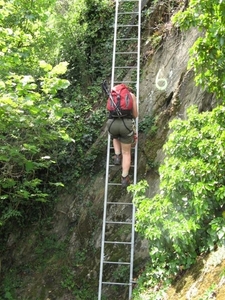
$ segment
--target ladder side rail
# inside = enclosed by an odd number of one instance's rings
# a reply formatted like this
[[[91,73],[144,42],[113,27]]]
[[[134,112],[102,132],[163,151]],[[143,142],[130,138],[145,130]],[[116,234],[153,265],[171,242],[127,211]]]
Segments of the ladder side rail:
[[[119,4],[119,0],[116,0],[115,16],[114,29],[114,38],[113,49],[112,66],[111,84],[111,89],[113,88],[114,84],[114,72],[116,57],[116,53],[117,37],[117,28],[118,18]]]
[[[141,38],[141,18],[142,2],[143,1],[139,0],[138,11],[139,12],[138,17],[138,46],[137,53],[138,51],[137,58],[137,78],[136,95],[137,107],[139,113],[139,92],[140,72],[140,58]],[[132,292],[133,272],[133,267],[134,253],[135,233],[135,215],[136,209],[134,204],[133,203],[132,212],[132,218],[133,224],[132,224],[131,245],[131,256],[130,263],[131,261],[130,272],[129,299],[133,298],[132,297]],[[138,150],[138,139],[137,142],[135,146],[134,169],[134,184],[138,183],[137,182],[137,170]],[[138,135],[138,116],[135,121],[136,131]]]
[[[139,91],[140,73],[140,56],[141,38],[141,0],[139,0],[139,7],[138,26],[138,42],[137,49],[137,78],[136,95],[137,109],[139,114]],[[137,182],[137,163],[138,145],[138,141],[137,139],[137,143],[135,146],[135,150],[134,169],[134,184],[138,183]],[[135,124],[137,133],[138,135],[138,116],[135,121]]]
[[[99,281],[98,300],[101,300],[102,288],[103,267],[104,255],[104,251],[106,224],[107,205],[108,186],[109,170],[110,151],[110,136],[108,133],[107,155],[106,167],[105,184],[105,189],[104,202],[103,217],[102,232],[101,249],[100,266]]]
[[[102,230],[101,251],[100,264],[99,279],[98,300],[101,300],[102,296],[102,287],[103,271],[104,251],[105,238],[106,224],[107,204],[108,192],[108,188],[109,168],[110,155],[111,139],[110,134],[108,133],[107,154],[106,168],[105,187],[104,201],[103,218]],[[116,48],[117,28],[118,16],[119,0],[116,0],[115,16],[114,29],[114,41],[113,48],[112,69],[112,77],[111,88],[113,87],[114,77],[114,68],[115,64]]]

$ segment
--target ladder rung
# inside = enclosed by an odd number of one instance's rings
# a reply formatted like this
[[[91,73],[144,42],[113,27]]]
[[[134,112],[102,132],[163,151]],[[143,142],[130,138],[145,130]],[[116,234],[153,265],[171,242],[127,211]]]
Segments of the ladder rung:
[[[121,165],[118,165],[110,164],[109,167],[121,167]],[[131,167],[131,168],[135,166],[133,164],[129,166]],[[114,185],[114,183],[111,184]]]
[[[112,241],[105,241],[106,244],[124,244],[124,245],[128,244],[128,245],[132,243],[130,242],[126,242]]]
[[[121,224],[122,225],[123,224],[132,225],[132,222],[128,222],[118,221],[106,221],[106,224]]]
[[[108,182],[108,186],[120,186],[123,184],[119,183]],[[113,164],[112,166],[114,166]],[[133,167],[132,165],[131,167]],[[132,182],[131,183],[132,185]]]
[[[134,84],[136,84],[136,81],[123,81],[123,83]],[[114,84],[118,84],[122,82],[120,81],[114,81]]]
[[[137,14],[138,15],[139,14],[138,11],[134,11],[136,12],[118,12],[118,15],[128,15]]]
[[[109,148],[112,150],[114,150],[114,147],[112,146]],[[135,149],[135,147],[130,148],[133,149]],[[122,81],[124,82],[128,82],[128,81]],[[134,83],[136,82],[131,82],[133,83]],[[116,81],[115,83],[117,83]],[[132,81],[129,81],[130,82]],[[120,83],[121,83],[121,82],[120,81]]]
[[[111,204],[115,205],[119,204],[117,205],[133,205],[133,203],[131,202],[107,202],[107,204]]]
[[[119,2],[139,2],[139,0],[119,0]]]
[[[128,24],[122,25],[124,24],[118,24],[117,27],[118,28],[133,27],[138,27],[138,25],[134,24],[130,25]]]
[[[115,67],[115,69],[134,69],[138,67],[136,66],[124,66],[120,67]]]
[[[139,52],[115,52],[115,54],[137,54]]]
[[[121,183],[110,183],[109,181],[108,185],[111,186],[121,186]]]
[[[119,264],[126,265],[130,265],[130,262],[119,262],[107,261],[103,261],[103,263],[108,264]]]
[[[120,167],[122,166],[118,165],[110,164],[109,167]],[[130,165],[130,167],[134,167],[134,165]]]
[[[120,41],[135,41],[133,40],[137,41],[139,39],[135,38],[119,38],[115,40]]]
[[[110,282],[102,282],[102,284],[116,285],[122,285],[127,286],[131,284],[127,283],[123,283],[111,282]]]

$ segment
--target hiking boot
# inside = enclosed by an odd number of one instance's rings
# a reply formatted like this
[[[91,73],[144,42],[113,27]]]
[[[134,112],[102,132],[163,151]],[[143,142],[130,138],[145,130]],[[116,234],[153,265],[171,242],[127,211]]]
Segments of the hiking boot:
[[[130,185],[130,182],[129,175],[128,175],[125,177],[122,176],[121,181],[122,187],[125,188]]]
[[[114,165],[121,165],[122,156],[120,153],[119,155],[115,155],[114,158]]]

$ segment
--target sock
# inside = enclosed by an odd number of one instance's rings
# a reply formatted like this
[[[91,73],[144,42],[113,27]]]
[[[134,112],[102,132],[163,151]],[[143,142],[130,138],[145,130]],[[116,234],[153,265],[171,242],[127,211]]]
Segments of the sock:
[[[119,152],[115,152],[115,156],[116,154],[117,156],[121,154],[120,152],[118,153]]]
[[[122,175],[123,179],[124,178],[128,176],[128,173],[127,172],[123,172]]]

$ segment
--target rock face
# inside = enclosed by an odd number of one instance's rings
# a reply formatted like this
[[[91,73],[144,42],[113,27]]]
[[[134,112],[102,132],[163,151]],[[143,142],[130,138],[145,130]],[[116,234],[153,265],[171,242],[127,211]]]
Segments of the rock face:
[[[142,66],[142,72],[140,86],[139,109],[139,116],[140,125],[146,124],[139,134],[139,149],[138,180],[146,179],[150,185],[146,196],[151,197],[158,191],[159,179],[156,166],[162,162],[164,157],[162,148],[167,139],[169,133],[168,124],[173,118],[186,118],[186,109],[193,104],[197,105],[200,111],[211,109],[215,105],[213,97],[194,85],[194,76],[192,70],[186,70],[189,57],[188,51],[200,34],[195,30],[182,34],[169,25],[157,50],[153,52],[150,44],[143,45],[143,56],[145,60]],[[72,299],[85,299],[74,296],[73,289],[84,291],[85,287],[91,285],[97,294],[101,238],[101,231],[104,191],[104,170],[102,170],[92,178],[84,178],[77,183],[77,193],[73,196],[64,195],[55,210],[55,215],[53,227],[47,234],[55,237],[57,241],[63,243],[67,241],[67,247],[64,251],[62,257],[54,258],[54,253],[46,260],[46,269],[39,269],[37,264],[33,269],[28,268],[26,273],[21,274],[22,283],[27,283],[27,288],[17,288],[17,299],[27,299],[36,300],[55,299],[59,300]],[[23,247],[24,244],[31,245],[38,244],[40,238],[31,230],[24,239],[15,246],[14,235],[8,242],[9,251],[15,265],[19,267],[25,263],[32,265],[35,255],[32,247]],[[137,236],[135,248],[135,268],[140,270],[148,256],[148,244]],[[156,119],[156,127],[154,137],[152,137],[150,124],[151,118]],[[66,274],[62,279],[61,270],[67,265]],[[104,128],[101,137],[108,138]],[[122,195],[123,199],[129,197],[131,195]],[[130,213],[124,210],[125,215]]]
[[[146,123],[145,128],[139,132],[139,149],[138,180],[145,179],[149,182],[149,188],[147,192],[147,197],[152,197],[158,191],[159,185],[159,176],[157,172],[157,167],[163,160],[164,156],[162,148],[167,139],[169,133],[168,124],[173,118],[186,118],[186,111],[189,106],[193,104],[197,105],[200,111],[211,109],[214,104],[212,95],[207,94],[194,84],[194,76],[192,71],[187,69],[187,65],[189,57],[189,49],[200,34],[195,30],[181,34],[175,29],[169,29],[157,51],[147,57],[142,69],[142,75],[140,85],[139,110],[139,116],[140,125]],[[94,243],[95,254],[91,263],[87,258],[86,274],[94,285],[98,286],[98,277],[101,242],[101,224],[103,207],[104,189],[104,173],[100,172],[93,181],[88,183],[88,188],[84,188],[84,201],[91,201],[91,210],[84,207],[80,210],[80,214],[71,239],[71,243],[70,251],[71,255],[84,244],[88,249],[88,242]],[[134,267],[140,270],[148,257],[148,244],[137,236],[135,248],[135,258]],[[156,131],[153,138],[151,134],[151,126],[148,127],[148,120],[156,118]],[[76,216],[77,212],[76,197],[70,207],[70,216]],[[89,216],[90,211],[95,211],[98,221],[93,223]],[[113,199],[113,197],[120,197],[117,190],[108,195]],[[131,196],[124,193],[121,197],[122,202]],[[122,207],[124,216],[129,217],[130,212]],[[85,186],[87,183],[84,178],[81,183]],[[109,176],[115,176],[119,175],[115,172]],[[116,296],[108,294],[109,298]],[[148,52],[147,45],[144,50]],[[103,136],[107,137],[104,130]]]
[[[142,75],[140,85],[139,110],[139,122],[140,126],[139,141],[138,180],[145,179],[149,182],[149,188],[147,192],[148,197],[153,197],[159,188],[159,175],[157,171],[157,166],[163,162],[164,155],[162,148],[167,139],[169,132],[168,124],[172,119],[177,118],[185,119],[187,108],[191,105],[198,105],[199,111],[210,110],[215,105],[213,96],[208,94],[195,85],[193,71],[187,69],[190,48],[199,36],[198,30],[192,30],[183,34],[178,33],[176,29],[170,28],[165,35],[163,41],[155,52],[146,57],[146,62],[142,69]],[[135,259],[134,266],[141,268],[148,257],[148,244],[137,236],[135,248]],[[96,249],[100,248],[101,232],[100,230],[96,232]],[[156,130],[152,136],[151,119],[155,119]],[[146,45],[144,51],[151,53]]]
[[[152,139],[150,133],[145,134],[144,137],[140,133],[140,144],[139,146],[141,153],[139,161],[139,179],[146,178],[149,183],[148,197],[152,197],[157,191],[158,187],[158,176],[151,171],[151,165],[155,166],[163,162],[163,157],[162,145],[166,142],[169,132],[168,125],[171,120],[175,118],[185,119],[187,108],[191,105],[197,105],[200,111],[211,110],[215,105],[214,97],[199,88],[195,86],[193,71],[187,69],[190,48],[199,36],[198,31],[194,29],[180,35],[175,29],[170,29],[167,33],[165,40],[154,54],[148,58],[146,64],[143,69],[143,73],[140,88],[140,101],[139,105],[140,117],[140,124],[148,118],[153,117],[157,120],[156,123],[157,128],[156,135]],[[150,166],[147,165],[150,161]]]

